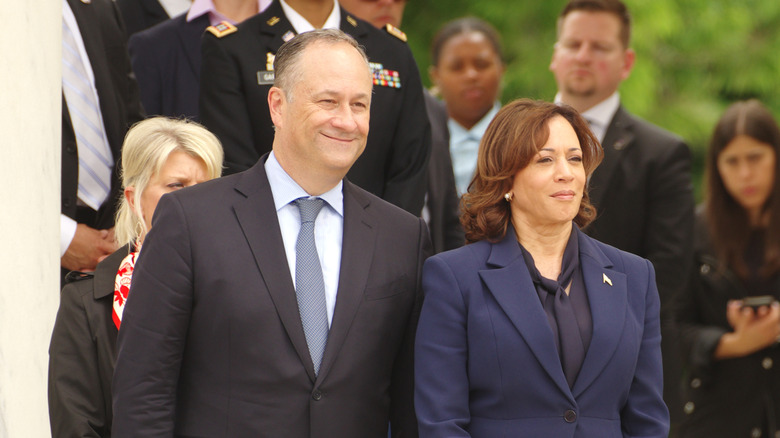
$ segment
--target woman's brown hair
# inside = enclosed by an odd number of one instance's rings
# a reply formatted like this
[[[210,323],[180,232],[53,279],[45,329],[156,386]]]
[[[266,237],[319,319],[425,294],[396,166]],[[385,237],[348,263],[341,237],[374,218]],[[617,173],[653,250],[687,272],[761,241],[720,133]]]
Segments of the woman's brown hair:
[[[591,132],[586,121],[570,106],[528,99],[519,99],[508,104],[501,109],[490,124],[480,143],[476,173],[469,186],[469,191],[463,197],[461,203],[461,222],[465,230],[467,241],[471,243],[482,240],[496,241],[504,237],[511,218],[510,206],[503,196],[512,189],[514,175],[529,164],[549,138],[549,121],[557,116],[561,116],[571,124],[578,138],[583,155],[583,166],[588,177],[602,160],[603,152],[598,140]],[[588,193],[585,189],[579,211],[573,222],[583,228],[595,218],[596,210],[590,203]]]
[[[764,263],[760,270],[761,274],[768,276],[780,271],[780,202],[778,198],[780,162],[778,158],[780,147],[780,129],[771,112],[756,99],[733,103],[724,113],[716,124],[707,154],[705,169],[706,180],[705,211],[713,247],[720,260],[745,279],[749,274],[742,258],[752,229],[748,212],[730,195],[725,186],[717,167],[718,158],[722,151],[737,137],[741,135],[747,136],[771,147],[775,154],[775,174],[773,190],[763,208],[763,213],[768,216],[768,225],[766,229],[765,242]]]

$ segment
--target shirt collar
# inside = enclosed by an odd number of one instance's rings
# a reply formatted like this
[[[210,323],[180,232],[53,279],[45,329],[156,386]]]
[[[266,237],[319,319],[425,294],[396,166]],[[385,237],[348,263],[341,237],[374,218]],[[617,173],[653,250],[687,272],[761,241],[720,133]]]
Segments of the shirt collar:
[[[606,130],[618,108],[620,104],[620,100],[619,93],[616,91],[609,97],[600,103],[582,113],[583,117],[590,121],[590,123],[598,125],[602,129]]]
[[[205,14],[209,13],[209,20],[211,25],[216,25],[224,20],[234,25],[239,24],[228,18],[216,10],[212,0],[194,0],[187,14],[186,21],[189,22]],[[258,12],[261,12],[271,4],[273,0],[258,0]]]
[[[302,197],[307,198],[311,196],[281,167],[272,150],[264,165],[272,193],[274,201],[275,208],[277,212],[295,200]],[[336,212],[343,217],[343,179],[332,189],[318,197],[322,199]]]
[[[451,140],[451,144],[456,144],[468,140],[480,141],[492,120],[500,109],[502,105],[497,101],[491,109],[471,129],[467,129],[451,118],[448,119],[448,126]]]
[[[581,113],[582,117],[586,119],[591,127],[591,131],[596,135],[600,142],[603,142],[607,129],[619,107],[620,103],[620,94],[616,91],[602,102]],[[556,94],[554,102],[557,104],[564,103],[560,92]]]
[[[309,23],[303,16],[296,11],[283,0],[280,0],[280,4],[286,17],[294,29],[297,34],[313,30],[315,30],[314,26]],[[333,9],[323,25],[322,29],[339,29],[341,20],[339,1],[335,0],[334,1]]]

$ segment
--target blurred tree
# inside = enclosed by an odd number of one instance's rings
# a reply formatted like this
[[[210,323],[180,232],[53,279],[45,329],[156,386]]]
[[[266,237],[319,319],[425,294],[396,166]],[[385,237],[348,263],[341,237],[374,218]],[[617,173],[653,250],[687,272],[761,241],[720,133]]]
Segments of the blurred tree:
[[[630,111],[683,137],[691,146],[695,159],[694,184],[700,188],[703,158],[714,123],[729,104],[739,99],[758,98],[778,115],[780,110],[777,88],[780,77],[780,2],[763,0],[685,0],[658,0],[652,1],[626,0],[633,19],[632,47],[637,51],[637,62],[630,77],[620,88],[622,101]],[[504,103],[522,97],[552,100],[556,90],[554,79],[548,68],[556,33],[557,15],[565,4],[565,0],[521,2],[501,0],[410,0],[407,5],[403,27],[419,65],[424,82],[430,86],[427,70],[430,64],[429,44],[439,27],[449,20],[468,15],[477,16],[493,24],[502,36],[507,66],[502,97]]]

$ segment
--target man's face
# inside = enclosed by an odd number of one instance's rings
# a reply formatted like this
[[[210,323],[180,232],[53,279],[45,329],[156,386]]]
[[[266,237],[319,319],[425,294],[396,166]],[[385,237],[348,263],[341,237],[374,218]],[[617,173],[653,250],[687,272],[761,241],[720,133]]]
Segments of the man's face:
[[[406,4],[406,0],[340,0],[339,2],[346,10],[360,18],[369,22],[377,28],[383,28],[387,23],[400,28],[404,9]]]
[[[355,48],[345,43],[330,44],[316,43],[304,49],[298,62],[300,76],[290,96],[273,87],[272,94],[277,92],[277,99],[270,97],[270,104],[277,107],[279,111],[272,110],[272,116],[276,129],[277,140],[274,149],[295,171],[339,179],[343,178],[365,148],[369,127],[369,112],[372,88],[371,74],[367,64]]]
[[[621,27],[618,17],[610,13],[604,12],[574,11],[566,16],[562,22],[558,41],[555,46],[550,69],[554,73],[558,87],[565,101],[570,100],[588,101],[594,105],[604,100],[616,91],[621,82],[629,76],[634,60],[634,51],[623,46],[619,36]]]

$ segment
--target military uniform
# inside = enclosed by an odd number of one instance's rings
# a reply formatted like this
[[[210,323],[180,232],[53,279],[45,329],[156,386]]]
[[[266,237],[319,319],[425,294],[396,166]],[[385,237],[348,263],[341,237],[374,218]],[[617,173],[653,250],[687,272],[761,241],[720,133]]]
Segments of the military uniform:
[[[374,79],[369,135],[366,149],[347,175],[350,181],[384,199],[416,215],[420,215],[424,198],[431,139],[418,69],[401,32],[380,30],[341,9],[340,29],[354,37],[365,49],[371,63]],[[294,29],[284,14],[280,2],[275,0],[265,11],[243,22],[235,29],[228,25],[213,27],[205,34],[202,44],[202,60],[200,106],[201,122],[220,138],[225,152],[226,174],[242,171],[254,165],[261,155],[271,150],[274,132],[267,103],[268,92],[273,83],[273,57],[281,45],[295,35]],[[336,65],[323,65],[323,69],[340,67]]]

